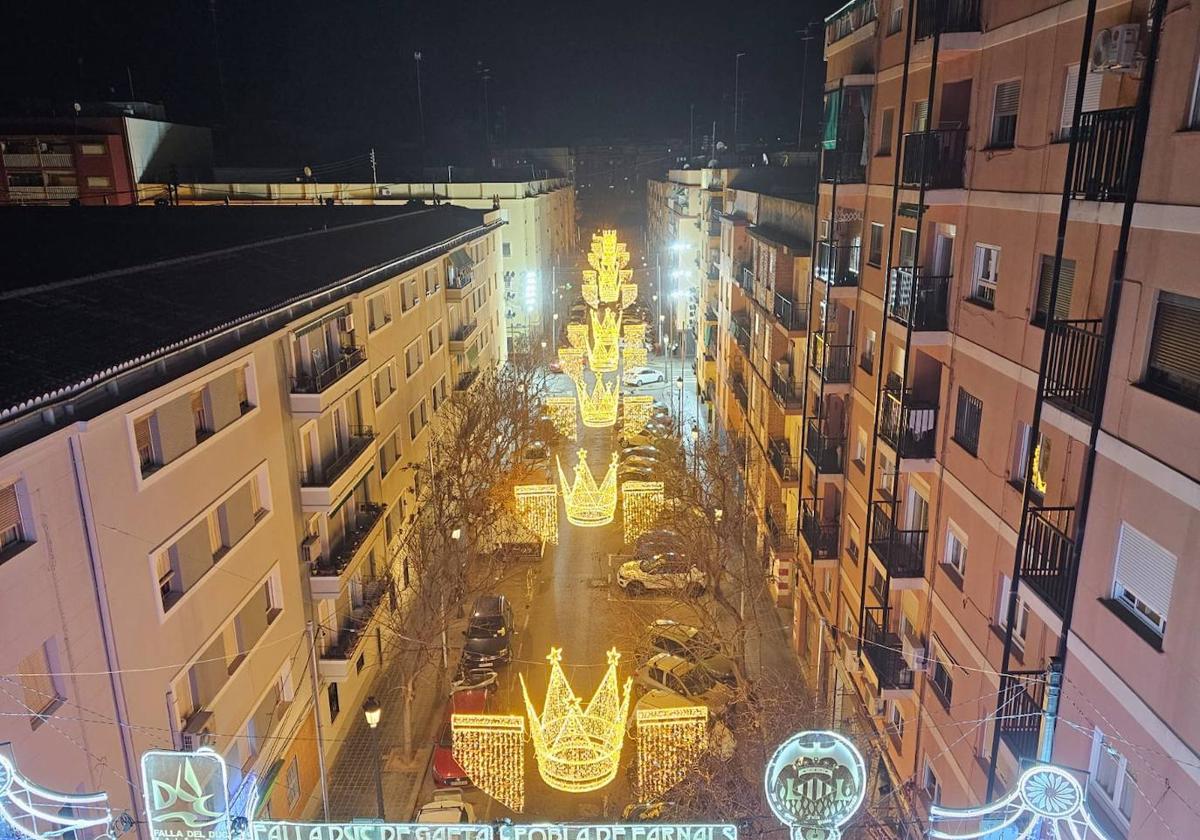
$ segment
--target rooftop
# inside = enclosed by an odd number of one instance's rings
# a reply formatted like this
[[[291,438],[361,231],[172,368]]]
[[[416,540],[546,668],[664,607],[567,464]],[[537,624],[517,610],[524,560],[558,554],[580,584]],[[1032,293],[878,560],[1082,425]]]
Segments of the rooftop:
[[[147,361],[176,353],[194,340],[218,341],[228,327],[244,325],[210,350],[226,353],[278,327],[263,317],[289,302],[283,323],[328,302],[328,297],[310,301],[309,296],[381,266],[398,273],[406,266],[393,264],[409,256],[413,265],[470,237],[483,223],[483,212],[446,205],[437,207],[345,207],[0,208],[0,224],[9,245],[0,254],[0,401],[0,417],[13,416],[79,392]],[[188,368],[172,363],[171,374],[177,376]],[[193,363],[193,369],[214,356]]]

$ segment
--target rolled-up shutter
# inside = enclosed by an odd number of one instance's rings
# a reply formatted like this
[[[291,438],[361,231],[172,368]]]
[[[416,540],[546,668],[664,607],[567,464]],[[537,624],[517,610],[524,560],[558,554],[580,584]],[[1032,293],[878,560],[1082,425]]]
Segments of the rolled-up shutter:
[[[1200,300],[1164,292],[1160,296],[1155,321],[1148,368],[1149,377],[1176,388],[1185,388],[1193,397],[1200,397]]]
[[[1069,318],[1071,298],[1075,276],[1075,260],[1062,259],[1059,277],[1059,285],[1055,309],[1055,320],[1065,320]],[[1054,260],[1052,256],[1043,255],[1041,261],[1038,298],[1036,312],[1043,317],[1049,312]]]
[[[1151,609],[1166,620],[1172,592],[1177,560],[1174,555],[1124,521],[1121,526],[1116,558],[1115,579]]]
[[[15,484],[0,490],[0,534],[20,526],[20,517]]]

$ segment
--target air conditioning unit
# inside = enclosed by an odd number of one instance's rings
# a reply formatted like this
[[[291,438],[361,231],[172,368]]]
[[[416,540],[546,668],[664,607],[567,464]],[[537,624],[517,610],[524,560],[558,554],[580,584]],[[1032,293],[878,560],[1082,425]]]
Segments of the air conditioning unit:
[[[1123,73],[1135,71],[1139,62],[1138,46],[1141,35],[1141,24],[1119,24],[1109,29],[1101,29],[1093,39],[1090,62],[1090,69],[1095,72],[1108,72]]]
[[[310,565],[316,562],[320,558],[321,546],[319,535],[314,534],[307,537],[303,542],[301,546],[302,560]]]
[[[185,751],[194,751],[206,746],[212,746],[215,742],[215,738],[209,727],[212,717],[212,712],[205,710],[195,712],[188,717],[181,736],[181,748]]]
[[[917,672],[923,672],[926,667],[926,650],[924,646],[915,644],[914,641],[907,636],[902,636],[902,651],[903,657],[910,670]]]
[[[383,186],[378,187],[378,196],[382,198],[391,197],[391,191],[389,187]]]
[[[346,333],[354,331],[354,319],[352,313],[348,313],[338,317],[337,322],[339,331]]]

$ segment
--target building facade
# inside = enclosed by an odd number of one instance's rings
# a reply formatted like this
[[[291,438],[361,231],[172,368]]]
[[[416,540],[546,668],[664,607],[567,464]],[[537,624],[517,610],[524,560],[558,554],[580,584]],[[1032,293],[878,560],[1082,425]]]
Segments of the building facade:
[[[0,425],[0,536],[6,687],[1,739],[24,771],[52,789],[109,790],[115,813],[127,812],[143,830],[138,758],[146,749],[211,747],[226,757],[235,798],[259,790],[265,811],[280,819],[321,811],[321,769],[336,755],[367,696],[390,643],[381,615],[402,608],[409,577],[399,548],[414,502],[413,478],[403,464],[422,457],[429,425],[442,405],[497,359],[502,317],[501,215],[441,206],[429,212],[381,211],[312,227],[309,208],[232,208],[225,219],[191,217],[199,225],[243,227],[268,214],[292,211],[273,237],[213,250],[182,247],[177,260],[114,270],[102,280],[79,279],[6,293],[5,331],[13,338],[38,312],[55,311],[80,341],[66,351],[28,339],[27,377],[16,363],[5,363],[4,411]],[[175,208],[145,214],[212,214],[210,210]],[[147,305],[159,312],[151,326],[144,317]]]
[[[1200,662],[1188,649],[1198,629],[1185,607],[1196,588],[1200,521],[1199,415],[1200,284],[1186,268],[1200,249],[1196,179],[1180,177],[1199,153],[1197,50],[1200,16],[1191,6],[1163,2],[1021,3],[980,0],[855,0],[826,20],[827,77],[814,257],[807,299],[809,351],[801,382],[804,410],[800,552],[794,607],[796,648],[819,668],[821,691],[832,698],[852,692],[875,720],[880,754],[913,826],[922,824],[931,803],[974,806],[1009,791],[1023,764],[1041,757],[1077,769],[1091,806],[1115,838],[1185,837],[1200,831],[1200,730],[1183,700]],[[1048,671],[1065,668],[1052,742],[1047,736]]]

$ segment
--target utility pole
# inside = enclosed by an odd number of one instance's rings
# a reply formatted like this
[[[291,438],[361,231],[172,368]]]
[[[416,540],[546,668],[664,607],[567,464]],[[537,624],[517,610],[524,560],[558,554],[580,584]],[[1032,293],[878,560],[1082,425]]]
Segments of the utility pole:
[[[1039,741],[1038,756],[1038,761],[1045,764],[1051,763],[1055,730],[1058,715],[1064,664],[1062,658],[1055,656],[1050,659],[1047,669],[1047,678],[1043,726]]]
[[[803,44],[803,54],[801,72],[799,121],[798,134],[798,150],[803,152],[803,137],[806,94],[806,77],[808,65],[808,53],[809,43],[814,37],[812,33],[813,22],[806,24],[804,30],[798,30]]]
[[[738,146],[739,112],[740,72],[740,59],[747,54],[744,52],[737,52],[735,56],[735,80],[733,122],[733,150],[736,155]]]
[[[378,196],[377,183],[377,163],[375,150],[373,146],[370,150],[369,157],[372,175],[373,195]]]
[[[313,699],[313,709],[317,738],[317,752],[324,819],[329,820],[329,799],[327,783],[327,775],[324,751],[323,728],[319,703],[318,664],[315,643],[315,631],[313,622],[309,620],[306,624],[310,648],[310,658],[309,669]]]
[[[694,104],[689,105],[689,162],[694,156]]]
[[[709,149],[710,153],[710,158],[715,159],[717,155],[717,151],[716,147],[717,143],[716,135],[717,125],[717,121],[714,119],[712,123],[712,133],[710,139]]]
[[[420,134],[421,149],[423,154],[426,142],[425,123],[424,124],[422,89],[421,74],[422,51],[414,51],[413,56],[416,69],[416,80]]]
[[[490,69],[485,66],[480,60],[477,64],[477,72],[481,78],[482,86],[483,108],[483,122],[485,142],[485,147],[489,149],[491,145],[490,124],[490,117],[488,97],[488,83],[490,80]]]

